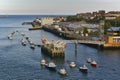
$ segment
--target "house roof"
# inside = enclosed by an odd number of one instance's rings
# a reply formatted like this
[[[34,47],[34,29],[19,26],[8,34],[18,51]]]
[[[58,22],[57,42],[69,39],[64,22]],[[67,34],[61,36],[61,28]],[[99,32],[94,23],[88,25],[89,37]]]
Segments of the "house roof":
[[[120,31],[120,27],[110,27],[110,28],[106,30],[108,31],[115,31],[113,32],[117,31]]]

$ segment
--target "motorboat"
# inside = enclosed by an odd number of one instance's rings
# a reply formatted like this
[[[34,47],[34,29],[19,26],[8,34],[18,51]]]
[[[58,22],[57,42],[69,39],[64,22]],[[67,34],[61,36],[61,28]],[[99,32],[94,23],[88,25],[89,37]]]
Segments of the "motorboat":
[[[90,63],[92,62],[92,59],[91,58],[87,58],[87,62]]]
[[[71,62],[70,65],[71,68],[74,68],[76,66],[75,62]]]
[[[14,35],[10,34],[8,35],[8,39],[13,40],[13,36]]]
[[[31,49],[35,49],[35,45],[33,44],[31,44],[30,47]]]
[[[46,63],[46,62],[43,58],[40,63],[41,65],[45,65]]]
[[[22,45],[25,46],[26,46],[26,42],[22,42]]]
[[[67,73],[65,69],[63,68],[59,70],[59,74],[64,75],[68,74]]]
[[[79,67],[80,71],[86,73],[88,72],[88,69],[86,65],[81,66],[83,67]]]
[[[31,45],[34,43],[30,40],[29,43]]]
[[[93,67],[96,67],[97,65],[96,61],[92,61],[91,64]]]
[[[21,36],[25,36],[26,35],[22,32],[20,32]]]
[[[23,46],[26,46],[26,39],[23,38],[21,41]]]
[[[45,64],[45,67],[49,69],[49,70],[56,71],[56,66],[54,62],[50,62],[47,64]]]

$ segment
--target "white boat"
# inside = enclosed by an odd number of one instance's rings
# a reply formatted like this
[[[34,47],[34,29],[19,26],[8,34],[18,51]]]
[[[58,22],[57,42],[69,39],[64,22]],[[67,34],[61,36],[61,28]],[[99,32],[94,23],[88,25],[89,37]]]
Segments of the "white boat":
[[[25,46],[26,46],[26,42],[22,42],[22,45]]]
[[[64,75],[68,74],[67,73],[65,69],[63,68],[59,70],[59,74]]]
[[[35,49],[35,45],[33,44],[31,44],[30,47],[31,49]]]
[[[97,65],[96,61],[92,61],[91,64],[93,67],[96,67]]]
[[[21,41],[22,45],[25,46],[26,44],[26,39],[23,38]]]
[[[81,66],[83,67],[79,67],[80,71],[86,73],[87,73],[88,69],[86,65]]]
[[[23,36],[24,36],[26,35],[22,32],[19,33]]]
[[[92,62],[92,59],[91,58],[87,58],[87,62],[90,63]]]
[[[8,38],[8,39],[13,40],[13,37],[11,36],[9,37]]]
[[[74,68],[76,66],[75,62],[71,62],[70,65],[71,68]]]
[[[8,39],[13,40],[13,36],[12,35],[8,35]]]
[[[45,64],[45,67],[49,69],[50,70],[56,71],[56,67],[55,63],[51,62],[47,63],[49,64]]]
[[[30,40],[29,43],[31,45],[34,43]]]
[[[45,65],[46,63],[46,62],[43,58],[40,63],[41,65]]]

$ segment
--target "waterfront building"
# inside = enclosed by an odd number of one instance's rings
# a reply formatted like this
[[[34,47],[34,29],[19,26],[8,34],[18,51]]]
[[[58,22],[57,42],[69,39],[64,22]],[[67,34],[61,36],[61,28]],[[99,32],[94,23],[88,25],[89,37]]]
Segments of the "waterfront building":
[[[111,28],[107,29],[107,35],[110,36],[120,36],[120,27],[109,27]]]
[[[120,27],[112,27],[108,29],[107,30],[107,34],[108,38],[106,42],[107,43],[103,45],[106,46],[108,46],[106,47],[110,46],[114,48],[114,47],[118,47],[119,49],[120,45]]]
[[[105,16],[105,19],[108,20],[113,20],[117,18],[114,16]]]
[[[54,23],[54,21],[52,17],[43,17],[45,18],[41,18],[41,23],[42,27],[44,25],[50,25]]]

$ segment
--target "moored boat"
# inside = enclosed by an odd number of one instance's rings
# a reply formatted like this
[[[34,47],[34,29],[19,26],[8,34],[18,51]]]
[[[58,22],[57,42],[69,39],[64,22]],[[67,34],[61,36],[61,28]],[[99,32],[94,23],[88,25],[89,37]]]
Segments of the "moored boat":
[[[74,68],[76,66],[75,62],[71,62],[70,65],[71,68]]]
[[[41,65],[45,65],[46,63],[46,62],[43,58],[40,63]]]
[[[13,36],[9,36],[8,39],[13,40]]]
[[[32,40],[28,41],[31,46],[33,43],[32,41],[31,41]]]
[[[26,46],[26,42],[22,42],[22,45],[25,46]]]
[[[9,34],[8,37],[8,39],[13,40],[13,34]]]
[[[31,44],[30,47],[31,49],[35,49],[35,45],[33,44]]]
[[[83,67],[79,67],[80,71],[86,73],[88,72],[88,69],[86,65],[81,66]]]
[[[92,59],[91,58],[87,58],[87,62],[90,63],[92,62]]]
[[[67,75],[67,73],[65,69],[63,68],[59,70],[59,74],[63,75]]]
[[[56,67],[55,63],[51,62],[47,63],[49,64],[45,64],[45,67],[49,69],[49,70],[56,71]]]
[[[20,31],[21,36],[25,36],[25,33],[21,32]]]
[[[26,46],[26,39],[23,38],[21,41],[22,45],[25,46]]]
[[[93,67],[96,67],[97,65],[96,61],[92,61],[91,64]]]

